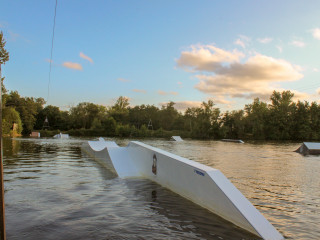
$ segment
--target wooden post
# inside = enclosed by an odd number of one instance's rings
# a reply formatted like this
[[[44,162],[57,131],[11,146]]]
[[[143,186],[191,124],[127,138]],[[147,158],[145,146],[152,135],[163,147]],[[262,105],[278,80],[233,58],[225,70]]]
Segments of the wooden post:
[[[0,65],[0,90],[0,196],[0,222],[1,240],[5,240],[6,239],[5,222],[5,207],[4,196],[3,169],[3,154],[2,135],[2,95],[1,68],[1,63]]]

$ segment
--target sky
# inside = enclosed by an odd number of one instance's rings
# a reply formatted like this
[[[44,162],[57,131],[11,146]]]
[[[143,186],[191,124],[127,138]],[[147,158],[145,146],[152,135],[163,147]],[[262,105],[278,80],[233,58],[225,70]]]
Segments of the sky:
[[[65,110],[82,102],[90,102],[106,106],[113,105],[119,96],[128,97],[131,106],[146,104],[154,105],[158,107],[170,101],[175,102],[178,109],[182,111],[188,107],[197,107],[204,101],[213,100],[217,107],[225,111],[240,109],[257,97],[266,102],[274,90],[278,91],[291,90],[295,95],[295,101],[320,101],[320,1],[316,0],[303,1],[297,0],[234,0],[230,1],[206,0],[152,0],[57,0],[56,20],[53,45],[50,80],[49,75],[55,6],[56,0],[0,0],[0,28],[7,42],[6,46],[11,58],[2,68],[6,88],[10,91],[18,91],[21,96],[45,98],[48,105],[55,105]]]

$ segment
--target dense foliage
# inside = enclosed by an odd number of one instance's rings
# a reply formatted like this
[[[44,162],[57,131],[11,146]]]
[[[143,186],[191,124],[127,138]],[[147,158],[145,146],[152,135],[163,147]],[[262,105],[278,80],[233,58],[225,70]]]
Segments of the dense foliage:
[[[4,94],[4,131],[10,131],[10,125],[16,123],[23,128],[23,134],[28,134],[33,130],[39,130],[43,129],[45,117],[49,122],[49,131],[65,131],[72,135],[85,136],[155,137],[168,137],[174,135],[179,135],[186,137],[208,139],[233,138],[271,140],[320,140],[320,106],[315,102],[311,103],[292,100],[294,95],[289,91],[280,92],[274,91],[270,98],[270,104],[260,101],[257,97],[251,104],[247,104],[242,110],[222,112],[217,108],[212,100],[205,102],[199,107],[188,108],[183,114],[174,108],[175,102],[170,102],[160,108],[153,105],[143,105],[131,107],[127,98],[120,96],[113,106],[108,107],[86,102],[81,103],[67,111],[62,111],[57,107],[49,105],[44,107],[45,102],[42,98],[22,97],[16,91]]]

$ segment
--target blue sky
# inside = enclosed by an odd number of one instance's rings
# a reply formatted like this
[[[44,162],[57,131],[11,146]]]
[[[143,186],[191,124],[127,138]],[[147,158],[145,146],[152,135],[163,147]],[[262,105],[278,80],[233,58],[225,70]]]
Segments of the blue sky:
[[[50,89],[48,99],[49,64],[55,0],[1,0],[0,28],[7,41],[6,47],[10,54],[10,60],[3,68],[3,74],[6,78],[5,84],[8,90],[16,90],[23,96],[43,97],[48,103],[64,109],[68,106],[74,106],[81,102],[91,102],[107,106],[112,105],[119,96],[129,97],[131,105],[152,104],[158,106],[169,101],[174,101],[179,109],[197,105],[211,98],[222,110],[242,109],[246,103],[251,103],[256,96],[266,101],[274,89],[279,91],[288,90],[294,91],[297,99],[312,101],[318,101],[320,92],[320,2],[313,0],[306,2],[296,0],[280,1],[257,1],[253,0],[241,1],[195,1],[191,0],[169,1],[154,1],[58,0]]]

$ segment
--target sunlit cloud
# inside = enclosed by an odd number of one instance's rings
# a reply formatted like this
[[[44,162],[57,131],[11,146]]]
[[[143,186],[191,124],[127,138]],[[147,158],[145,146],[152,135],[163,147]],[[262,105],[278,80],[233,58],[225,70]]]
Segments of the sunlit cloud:
[[[304,76],[301,74],[302,68],[281,59],[277,59],[256,53],[255,55],[250,57],[244,62],[226,60],[221,57],[221,61],[215,61],[214,64],[206,64],[206,75],[200,71],[195,77],[200,81],[195,86],[196,89],[213,97],[213,99],[218,99],[223,102],[228,97],[235,98],[252,99],[256,97],[263,99],[268,99],[274,90],[280,88],[275,84],[281,82],[295,81],[300,79]],[[179,66],[183,68],[187,67],[199,70],[205,69],[201,66],[204,62],[202,53],[196,56],[194,52],[192,66],[188,61],[186,66]],[[186,54],[185,51],[178,61],[181,63]],[[225,52],[225,55],[235,55],[231,52]],[[216,53],[212,52],[210,53],[213,55]],[[303,94],[297,92],[297,94]]]
[[[142,89],[134,89],[131,91],[138,93],[147,93],[147,91]]]
[[[290,44],[294,46],[302,48],[305,47],[306,44],[304,42],[296,40],[293,40]]]
[[[262,38],[256,39],[261,43],[266,44],[271,42],[274,40],[271,38],[265,37],[267,38]]]
[[[320,40],[320,28],[314,28],[316,29],[312,29],[312,34],[314,38]]]
[[[190,47],[190,51],[182,51],[180,58],[176,60],[178,67],[183,68],[188,70],[199,71],[213,71],[221,66],[222,62],[230,63],[234,62],[238,62],[245,55],[237,50],[229,52],[211,45],[198,45],[196,46],[194,45]]]
[[[117,80],[121,82],[130,82],[130,80],[122,78],[118,78]]]
[[[317,94],[319,94],[320,96],[320,88],[319,88],[316,90]]]
[[[178,95],[178,92],[174,92],[174,91],[167,92],[160,90],[157,91],[158,94],[163,96],[170,95]]]
[[[164,95],[162,96],[169,94],[167,92],[160,90],[157,91],[159,95]]]
[[[201,101],[179,101],[177,102],[173,102],[175,103],[174,108],[180,111],[184,111],[188,108],[193,108],[200,107],[202,103]],[[163,102],[158,104],[160,105],[158,106],[162,106],[168,104],[168,102]]]
[[[219,95],[221,96],[215,96],[214,98],[210,97],[206,100],[211,100],[215,103],[213,104],[219,104],[230,105],[235,103],[235,101],[226,100],[224,97],[225,96]]]
[[[81,51],[79,55],[79,56],[84,59],[92,63],[93,63],[93,62],[92,58],[91,58],[83,53]]]
[[[76,70],[83,70],[82,65],[78,63],[70,62],[64,62],[63,65],[64,67]]]

